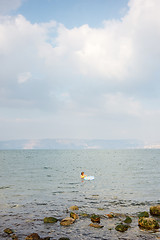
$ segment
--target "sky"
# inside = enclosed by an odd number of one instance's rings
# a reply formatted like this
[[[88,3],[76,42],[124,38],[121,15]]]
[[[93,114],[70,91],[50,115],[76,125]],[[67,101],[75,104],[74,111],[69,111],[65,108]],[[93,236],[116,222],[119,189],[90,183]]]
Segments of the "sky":
[[[0,140],[58,138],[95,139],[137,139],[152,142],[160,142],[160,37],[160,0],[154,0],[23,0],[0,0]]]

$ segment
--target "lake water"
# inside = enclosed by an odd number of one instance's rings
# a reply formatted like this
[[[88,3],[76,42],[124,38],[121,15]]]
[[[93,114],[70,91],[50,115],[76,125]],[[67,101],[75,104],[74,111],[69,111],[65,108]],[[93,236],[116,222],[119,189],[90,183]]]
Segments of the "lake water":
[[[123,233],[115,231],[115,225],[119,220],[108,219],[105,215],[111,212],[118,213],[127,214],[131,216],[136,216],[139,211],[148,211],[151,205],[160,204],[160,150],[6,150],[0,152],[0,239],[6,239],[6,235],[2,231],[8,227],[14,229],[19,239],[23,239],[31,233],[36,232],[42,237],[50,236],[52,240],[62,237],[69,237],[71,240],[76,239],[157,239],[160,235],[160,231],[156,232],[142,231],[137,224],[138,220],[135,218],[127,232]],[[80,217],[74,224],[68,227],[62,227],[59,222],[52,224],[44,224],[43,219],[47,216],[53,216],[59,219],[69,216],[68,208],[73,205],[79,206],[78,214],[85,213],[102,215],[101,225],[105,226],[101,229],[92,228],[88,226],[91,222],[89,218]],[[83,181],[79,178],[82,170],[88,175],[95,175],[94,181]]]

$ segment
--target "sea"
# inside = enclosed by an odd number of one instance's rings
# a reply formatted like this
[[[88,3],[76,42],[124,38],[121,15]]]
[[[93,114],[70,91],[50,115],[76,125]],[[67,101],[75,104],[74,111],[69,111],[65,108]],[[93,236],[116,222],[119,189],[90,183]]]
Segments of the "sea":
[[[11,239],[3,230],[9,228],[13,229],[19,240],[24,239],[32,233],[38,233],[41,238],[49,237],[52,239],[69,238],[70,240],[107,239],[156,239],[160,238],[160,230],[152,231],[140,229],[138,225],[138,213],[145,211],[149,212],[150,206],[160,204],[160,150],[144,149],[112,150],[105,150],[88,149],[84,150],[0,150],[0,239]],[[60,221],[64,218],[70,216],[70,207],[74,205],[78,206],[79,210],[75,211],[80,217],[71,225],[66,227],[60,225]],[[115,226],[124,221],[125,216],[129,216],[133,219],[127,231],[123,233],[115,230]],[[89,226],[91,221],[89,216],[93,214],[100,215],[102,228],[94,228]],[[82,171],[89,176],[95,176],[94,180],[90,181],[81,180],[80,175]],[[56,217],[59,221],[47,224],[43,221],[45,217]],[[107,218],[109,213],[113,213],[118,217],[112,218]],[[160,223],[160,218],[156,218]]]

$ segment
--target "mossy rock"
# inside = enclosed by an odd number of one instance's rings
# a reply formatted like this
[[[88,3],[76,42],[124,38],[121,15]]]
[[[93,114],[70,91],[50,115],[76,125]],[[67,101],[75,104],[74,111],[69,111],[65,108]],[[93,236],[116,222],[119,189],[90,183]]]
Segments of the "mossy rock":
[[[124,223],[130,224],[132,221],[132,220],[128,215],[124,221]]]
[[[91,221],[94,222],[100,223],[100,216],[98,215],[93,214],[91,217]]]
[[[143,217],[147,217],[145,218],[149,217],[149,213],[145,211],[144,212],[140,212],[138,215],[139,218]]]
[[[73,212],[71,212],[70,215],[71,218],[75,219],[79,219],[79,218],[78,214],[77,214]]]
[[[11,236],[12,240],[18,240],[18,236],[17,238],[16,234],[12,234]]]
[[[8,234],[12,234],[14,231],[12,229],[8,228],[7,228],[3,231]]]
[[[151,215],[160,216],[160,205],[155,205],[157,206],[151,206],[150,209],[150,213]]]
[[[45,217],[44,219],[44,223],[55,223],[59,220],[53,217]]]
[[[155,219],[151,218],[147,218],[143,217],[144,218],[140,218],[138,221],[138,225],[143,228],[150,230],[154,229],[158,229],[159,228],[159,224],[158,223]]]
[[[74,211],[75,210],[79,210],[78,206],[74,205],[76,206],[72,206],[71,205],[70,210]]]
[[[117,231],[124,232],[128,230],[129,226],[124,224],[120,224],[115,227],[115,228]]]
[[[26,240],[40,240],[40,236],[36,233],[33,233],[29,235],[26,237]]]

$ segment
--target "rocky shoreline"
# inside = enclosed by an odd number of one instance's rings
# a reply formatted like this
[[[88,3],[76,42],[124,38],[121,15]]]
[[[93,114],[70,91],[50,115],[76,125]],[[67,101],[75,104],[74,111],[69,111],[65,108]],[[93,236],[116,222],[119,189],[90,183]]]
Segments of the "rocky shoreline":
[[[94,228],[100,231],[105,227],[107,227],[107,231],[112,232],[116,235],[115,233],[118,232],[122,234],[126,232],[130,229],[132,235],[135,228],[139,227],[141,238],[138,239],[160,239],[160,205],[150,207],[149,211],[140,212],[133,216],[130,216],[127,214],[116,213],[112,212],[101,215],[102,214],[90,214],[84,213],[80,211],[78,206],[71,206],[66,212],[66,217],[62,219],[58,219],[52,216],[46,216],[43,220],[43,224],[47,225],[52,226],[56,223],[61,227],[65,228],[75,224],[76,221],[77,225],[80,220],[86,222],[86,227],[90,228]],[[32,232],[28,235],[23,238],[19,235],[18,230],[8,227],[3,230],[3,235],[4,239],[8,240],[10,239],[15,240],[19,240],[23,239],[28,240],[53,240],[58,239],[53,236],[48,236],[42,237],[40,233]],[[70,240],[74,238],[66,236],[67,237],[61,237],[57,240]],[[132,239],[125,235],[125,237],[122,235],[117,238],[119,239]],[[111,239],[109,236],[105,239]],[[105,209],[100,209],[98,210],[102,211]],[[87,223],[90,221],[89,225]],[[104,239],[100,237],[99,239]],[[98,231],[97,234],[98,236]]]

